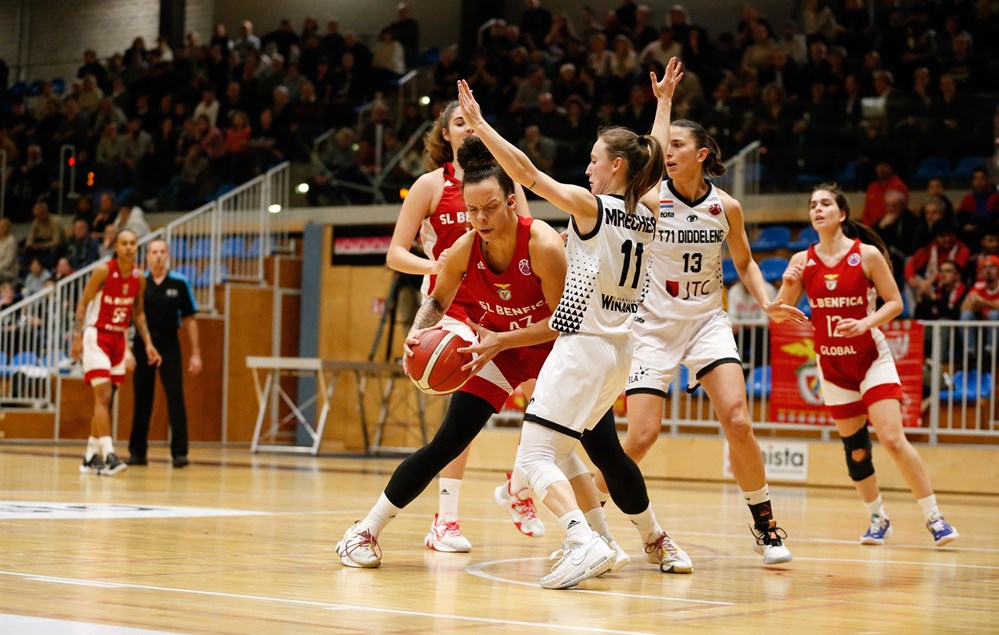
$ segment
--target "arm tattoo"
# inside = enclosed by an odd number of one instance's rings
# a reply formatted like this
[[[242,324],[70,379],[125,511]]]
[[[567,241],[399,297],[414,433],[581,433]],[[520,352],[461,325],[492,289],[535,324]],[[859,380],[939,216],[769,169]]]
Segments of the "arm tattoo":
[[[531,182],[533,183],[526,189],[533,190],[537,182],[537,179],[535,179]]]
[[[411,330],[417,330],[429,327],[435,325],[443,318],[445,311],[436,298],[431,296],[426,299],[415,317],[413,326]]]

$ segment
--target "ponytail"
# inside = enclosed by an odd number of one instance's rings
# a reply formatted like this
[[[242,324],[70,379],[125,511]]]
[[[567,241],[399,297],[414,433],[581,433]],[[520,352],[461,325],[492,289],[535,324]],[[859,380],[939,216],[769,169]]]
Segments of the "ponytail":
[[[615,126],[601,130],[598,136],[604,143],[610,156],[623,158],[627,167],[627,182],[625,194],[625,207],[628,214],[633,214],[642,196],[659,185],[663,177],[664,169],[664,155],[662,147],[657,139],[648,135],[638,135],[629,129]]]
[[[429,171],[435,170],[444,164],[455,159],[451,145],[443,137],[443,133],[447,129],[451,117],[455,110],[460,106],[458,101],[450,101],[443,109],[432,127],[424,136],[424,146],[423,159],[424,167]]]

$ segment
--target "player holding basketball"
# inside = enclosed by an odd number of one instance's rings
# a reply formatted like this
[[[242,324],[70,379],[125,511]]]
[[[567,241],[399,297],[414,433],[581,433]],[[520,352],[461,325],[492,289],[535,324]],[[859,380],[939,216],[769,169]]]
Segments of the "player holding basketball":
[[[565,533],[563,548],[553,554],[552,572],[541,579],[542,588],[569,588],[612,567],[614,554],[577,505],[567,475],[560,468],[579,440],[597,467],[607,476],[614,502],[626,513],[642,535],[647,556],[665,571],[690,572],[690,559],[672,542],[654,518],[642,474],[622,449],[615,430],[612,407],[625,385],[632,354],[630,333],[632,322],[645,293],[647,261],[644,257],[655,235],[659,183],[664,168],[662,146],[655,136],[640,136],[622,127],[601,130],[591,152],[587,171],[591,190],[557,182],[536,168],[525,154],[507,141],[485,121],[467,83],[458,82],[462,114],[511,177],[571,215],[567,244],[568,271],[565,288],[550,325],[560,333],[540,373],[533,398],[528,405],[516,465],[535,492],[558,518]],[[678,60],[671,59],[661,81],[650,75],[657,104],[654,132],[667,139],[672,95],[682,74]]]
[[[423,294],[426,298],[433,290],[453,243],[470,229],[470,221],[462,192],[464,169],[457,155],[462,142],[474,134],[474,129],[465,122],[455,100],[446,106],[425,138],[424,163],[430,171],[417,179],[404,200],[392,237],[386,261],[390,268],[399,272],[424,276]],[[461,482],[468,456],[468,448],[441,470],[439,480],[439,508],[425,541],[427,547],[444,552],[468,552],[472,545],[461,533],[458,510]],[[544,526],[536,514],[534,505],[524,485],[508,481],[503,490],[519,493],[502,501],[520,531],[527,536],[543,536]],[[459,286],[442,327],[452,331],[452,325],[463,325],[468,316],[478,314],[478,305],[467,290]],[[527,201],[521,186],[515,185],[516,214],[530,217]],[[427,259],[411,253],[410,249],[418,234],[421,238]]]
[[[767,565],[791,561],[791,553],[782,540],[783,533],[774,520],[761,450],[750,423],[742,365],[728,317],[722,307],[722,246],[727,242],[739,275],[748,290],[770,316],[803,322],[804,316],[797,308],[770,301],[760,269],[752,258],[740,203],[705,179],[726,173],[717,145],[700,124],[685,119],[672,122],[665,159],[666,175],[659,188],[659,218],[651,255],[652,283],[634,326],[635,352],[627,385],[628,429],[622,447],[636,461],[641,461],[660,434],[664,403],[670,383],[683,363],[706,391],[729,444],[733,473],[752,515],[757,548]],[[597,474],[597,489],[607,491],[603,475]]]
[[[433,440],[400,463],[370,514],[349,529],[336,548],[343,564],[352,567],[378,567],[382,559],[377,537],[392,518],[420,494],[440,470],[464,451],[517,385],[536,376],[551,349],[555,334],[547,325],[562,292],[566,269],[562,238],[546,223],[517,215],[517,198],[512,180],[498,166],[479,139],[470,136],[458,149],[457,156],[464,168],[464,204],[474,230],[456,239],[437,271],[436,284],[418,312],[406,344],[406,359],[412,355],[420,334],[448,319],[448,328],[475,345],[461,349],[477,356],[465,366],[475,374],[452,396],[445,417]],[[479,322],[462,323],[448,317],[460,293],[471,300],[462,308]],[[581,483],[590,480],[584,464],[576,458]],[[594,491],[591,505],[601,508]]]
[[[110,432],[110,404],[113,392],[111,387],[124,381],[127,345],[127,332],[132,319],[141,338],[150,364],[159,365],[161,359],[151,340],[144,313],[143,302],[145,279],[142,270],[134,265],[137,249],[137,236],[132,230],[121,230],[116,237],[115,257],[95,269],[90,278],[77,305],[71,352],[75,360],[82,358],[85,382],[93,388],[95,400],[87,447],[81,471],[112,476],[128,467],[115,453]]]
[[[809,204],[810,222],[819,235],[819,242],[791,257],[777,299],[794,305],[804,290],[812,311],[820,384],[824,400],[844,443],[848,472],[870,516],[869,526],[860,543],[882,545],[892,530],[878,486],[871,455],[872,446],[866,424],[872,424],[880,441],[905,479],[924,514],[927,527],[939,547],[959,538],[958,532],[941,515],[924,464],[904,434],[901,405],[902,389],[893,358],[880,328],[899,315],[903,307],[900,293],[892,273],[886,245],[872,230],[850,219],[847,199],[838,185],[829,183],[814,188]],[[884,300],[881,307],[872,311],[877,296]]]

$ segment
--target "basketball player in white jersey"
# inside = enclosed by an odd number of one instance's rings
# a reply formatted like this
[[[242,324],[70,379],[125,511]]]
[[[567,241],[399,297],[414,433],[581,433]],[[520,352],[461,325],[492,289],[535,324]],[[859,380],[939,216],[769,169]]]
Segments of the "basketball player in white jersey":
[[[622,128],[603,129],[592,149],[587,173],[591,190],[559,183],[536,168],[523,153],[507,141],[484,120],[467,84],[459,81],[459,99],[464,116],[505,171],[515,180],[572,215],[567,240],[568,271],[563,295],[549,325],[560,333],[538,377],[536,389],[527,409],[516,465],[537,495],[558,518],[565,533],[562,549],[554,552],[552,572],[541,579],[542,588],[569,588],[612,567],[614,554],[578,507],[567,477],[558,467],[580,439],[592,461],[608,475],[613,497],[644,537],[647,553],[654,554],[664,571],[689,570],[689,559],[669,539],[655,520],[640,471],[621,449],[614,426],[612,408],[626,381],[632,353],[630,329],[646,290],[647,253],[655,232],[658,186],[662,176],[663,147],[654,136],[641,136]],[[661,82],[652,76],[653,90],[657,98],[656,129],[666,136],[673,89],[682,76],[676,58],[671,60]]]
[[[769,316],[798,321],[806,319],[798,309],[770,300],[764,279],[751,254],[740,204],[704,178],[726,173],[717,145],[701,125],[685,119],[672,122],[666,154],[666,179],[661,183],[657,229],[652,251],[649,292],[634,324],[635,352],[627,385],[628,430],[622,447],[636,462],[642,459],[659,436],[667,389],[683,363],[707,392],[728,441],[733,473],[753,516],[757,548],[767,565],[791,561],[791,553],[781,540],[785,535],[773,518],[762,455],[749,418],[742,364],[730,324],[722,304],[722,247],[726,240],[741,280]],[[605,475],[597,475],[597,489],[606,492]]]

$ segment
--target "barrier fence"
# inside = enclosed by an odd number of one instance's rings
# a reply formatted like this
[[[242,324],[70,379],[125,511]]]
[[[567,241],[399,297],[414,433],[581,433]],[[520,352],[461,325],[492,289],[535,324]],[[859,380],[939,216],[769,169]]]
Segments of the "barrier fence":
[[[275,213],[287,208],[288,193],[276,188],[287,188],[290,181],[288,164],[284,163],[213,201],[141,238],[136,262],[143,267],[147,244],[156,238],[167,239],[171,252],[171,268],[189,279],[201,312],[216,312],[214,286],[230,278],[246,281],[263,281],[263,262],[267,254],[292,248],[287,228],[278,226]],[[15,407],[38,411],[55,411],[57,439],[60,378],[71,374],[82,376],[82,368],[70,358],[73,322],[76,307],[91,273],[102,263],[95,262],[7,308],[0,312],[0,409]]]

